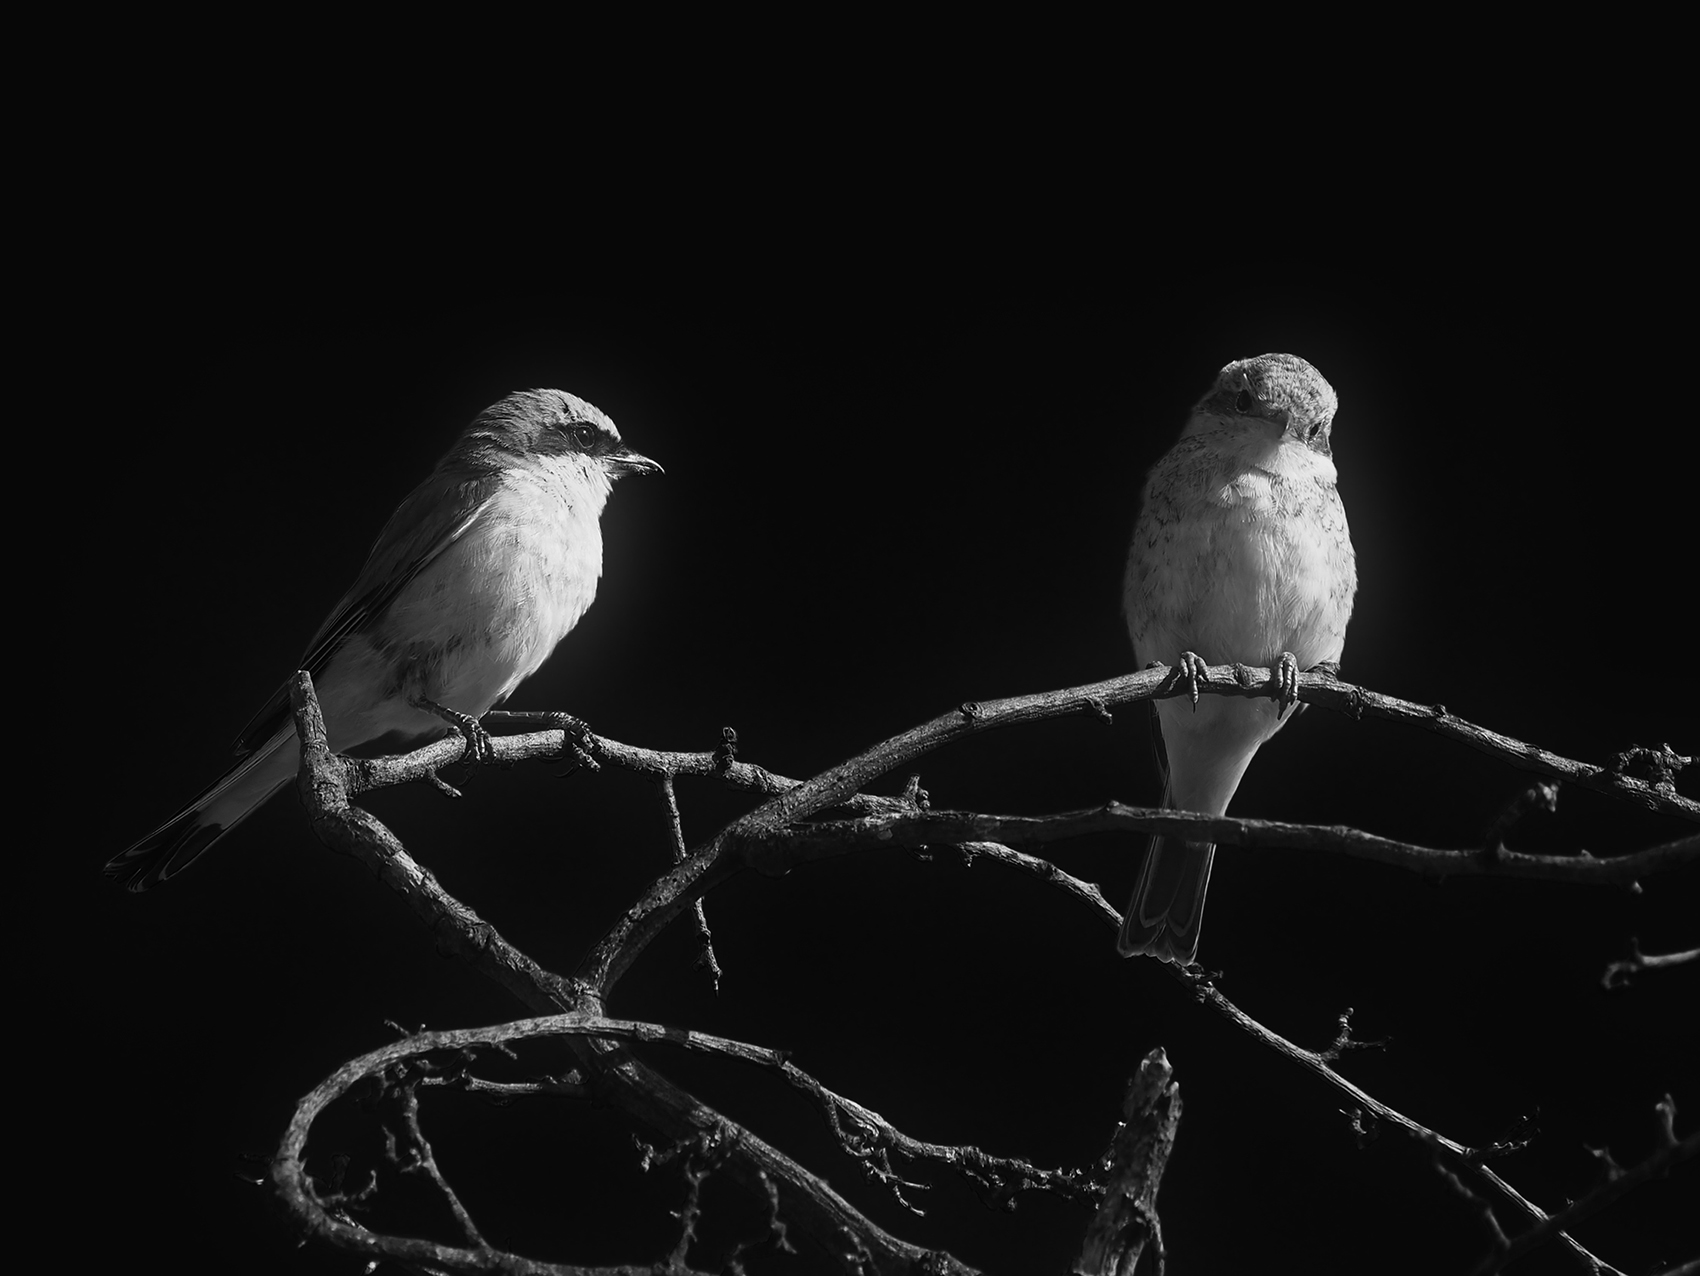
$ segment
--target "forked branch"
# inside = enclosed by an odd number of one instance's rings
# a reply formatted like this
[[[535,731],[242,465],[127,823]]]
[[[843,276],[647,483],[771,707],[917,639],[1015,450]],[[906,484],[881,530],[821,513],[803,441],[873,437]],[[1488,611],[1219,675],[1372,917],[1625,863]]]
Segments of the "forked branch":
[[[710,1139],[726,1150],[718,1163],[750,1191],[771,1196],[776,1218],[817,1237],[854,1235],[859,1251],[887,1271],[967,1271],[948,1256],[919,1250],[885,1234],[799,1165],[705,1107],[632,1058],[619,1040],[662,1040],[775,1066],[819,1103],[847,1151],[897,1194],[906,1186],[888,1164],[887,1151],[962,1168],[992,1196],[1037,1187],[1074,1195],[1096,1189],[1079,1171],[1037,1171],[1024,1162],[912,1140],[855,1102],[834,1094],[769,1052],[704,1036],[604,1018],[600,1009],[619,979],[656,934],[716,884],[749,866],[775,872],[807,860],[879,847],[948,844],[1005,862],[1071,894],[1113,928],[1120,919],[1096,888],[1004,843],[1036,844],[1106,829],[1180,832],[1225,844],[1314,847],[1361,855],[1429,874],[1487,873],[1620,885],[1697,857],[1700,836],[1611,858],[1522,856],[1502,849],[1451,851],[1415,846],[1348,829],[1221,819],[1107,804],[1094,810],[1036,818],[927,811],[920,797],[880,798],[860,792],[868,782],[938,746],[993,727],[1082,713],[1106,717],[1109,707],[1185,693],[1171,671],[1156,669],[1079,688],[993,702],[967,703],[802,783],[738,761],[730,746],[699,754],[641,750],[564,726],[494,741],[494,758],[506,762],[585,749],[597,761],[655,775],[669,800],[676,775],[710,777],[767,799],[691,853],[677,839],[676,802],[667,801],[676,861],[566,980],[537,966],[419,870],[387,829],[348,800],[365,789],[433,776],[467,747],[454,737],[399,758],[360,762],[330,756],[307,676],[299,674],[293,694],[304,759],[301,788],[321,838],[370,862],[445,943],[539,1012],[569,1011],[580,1059],[598,1075],[597,1091],[679,1146]],[[1469,744],[1528,770],[1617,796],[1645,809],[1700,821],[1700,805],[1676,793],[1669,776],[1684,761],[1665,748],[1647,779],[1637,755],[1608,768],[1572,761],[1425,707],[1349,686],[1321,673],[1300,676],[1299,700],[1349,713],[1405,721]],[[1304,1051],[1245,1015],[1197,971],[1166,967],[1218,1013],[1351,1098],[1355,1121],[1384,1120],[1443,1149],[1540,1229],[1562,1231],[1467,1149],[1383,1105],[1329,1067],[1341,1047]],[[1278,687],[1270,671],[1222,665],[1209,670],[1206,693],[1274,697]],[[369,1242],[343,1239],[360,1253]]]

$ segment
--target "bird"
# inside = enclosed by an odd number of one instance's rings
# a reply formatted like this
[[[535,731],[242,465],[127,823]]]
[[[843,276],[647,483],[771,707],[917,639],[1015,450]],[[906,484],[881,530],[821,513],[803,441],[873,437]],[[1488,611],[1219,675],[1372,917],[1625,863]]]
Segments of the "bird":
[[[552,388],[512,393],[479,413],[428,475],[402,502],[384,527],[354,582],[313,636],[298,667],[312,674],[333,752],[344,752],[386,737],[419,743],[457,728],[467,737],[469,759],[489,743],[476,721],[539,668],[592,603],[602,568],[601,515],[618,476],[661,472],[661,465],[627,447],[609,416],[575,395]],[[104,874],[132,891],[145,891],[179,874],[289,782],[297,772],[299,756],[286,682],[255,715],[235,741],[235,763],[183,810],[108,862]]]
[[[1123,607],[1136,659],[1150,665],[1172,662],[1193,693],[1156,701],[1156,718],[1166,765],[1164,808],[1223,815],[1255,752],[1286,724],[1301,669],[1337,673],[1357,585],[1355,560],[1330,445],[1337,395],[1315,366],[1294,355],[1272,353],[1228,363],[1193,409],[1178,441],[1152,468],[1145,486],[1124,576]],[[1184,967],[1195,963],[1215,845],[1159,835],[1152,840],[1119,932],[1118,949],[1124,955],[1145,954]],[[1282,686],[1279,699],[1197,695],[1208,664],[1236,663],[1275,670]]]

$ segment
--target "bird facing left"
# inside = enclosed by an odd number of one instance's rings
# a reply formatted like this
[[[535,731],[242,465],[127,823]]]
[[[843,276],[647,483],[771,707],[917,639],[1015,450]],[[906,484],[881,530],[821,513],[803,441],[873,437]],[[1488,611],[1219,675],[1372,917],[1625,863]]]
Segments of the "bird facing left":
[[[661,471],[659,464],[627,448],[612,420],[594,406],[562,390],[517,391],[481,412],[385,525],[359,575],[311,640],[299,667],[312,675],[333,751],[343,752],[392,734],[397,743],[422,742],[458,726],[466,730],[538,669],[592,603],[602,568],[600,518],[616,477]],[[300,758],[286,685],[277,690],[236,739],[236,763],[181,812],[110,861],[104,871],[133,891],[147,890],[184,869],[294,778]]]

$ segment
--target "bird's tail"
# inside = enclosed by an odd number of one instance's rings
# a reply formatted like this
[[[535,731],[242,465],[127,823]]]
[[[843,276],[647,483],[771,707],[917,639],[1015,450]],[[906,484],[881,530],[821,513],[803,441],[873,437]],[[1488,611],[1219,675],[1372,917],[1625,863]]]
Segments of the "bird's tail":
[[[107,863],[104,874],[134,892],[144,891],[177,875],[293,778],[297,761],[293,728],[286,728],[236,764],[177,815]]]
[[[1195,711],[1181,699],[1160,701],[1156,711],[1165,765],[1164,808],[1219,815],[1224,813],[1257,748],[1283,725],[1272,701],[1241,701],[1212,697]],[[1118,946],[1123,955],[1143,953],[1180,965],[1192,964],[1198,952],[1202,915],[1216,845],[1159,835],[1152,841],[1120,931]]]
[[[1193,963],[1198,949],[1204,902],[1216,846],[1159,836],[1153,838],[1121,927],[1118,944],[1121,955],[1146,954],[1181,966]]]

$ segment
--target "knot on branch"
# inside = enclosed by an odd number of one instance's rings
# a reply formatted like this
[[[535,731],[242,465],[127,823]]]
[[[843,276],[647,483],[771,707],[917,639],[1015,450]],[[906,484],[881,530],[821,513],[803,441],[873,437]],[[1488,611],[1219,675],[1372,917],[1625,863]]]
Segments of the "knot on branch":
[[[1467,1165],[1477,1168],[1490,1159],[1525,1149],[1540,1135],[1539,1119],[1540,1111],[1538,1105],[1530,1112],[1519,1115],[1501,1137],[1486,1146],[1469,1150],[1464,1159]]]
[[[1390,1037],[1373,1040],[1358,1040],[1351,1037],[1350,1019],[1355,1012],[1352,1007],[1346,1007],[1337,1018],[1337,1034],[1332,1043],[1317,1054],[1322,1060],[1331,1062],[1336,1060],[1346,1051],[1384,1048],[1389,1043]]]
[[[712,759],[716,771],[723,774],[729,771],[737,759],[738,736],[734,728],[728,726],[722,728],[720,743],[713,752]]]
[[[1645,780],[1656,788],[1669,791],[1675,788],[1675,776],[1695,760],[1691,757],[1678,754],[1666,743],[1659,747],[1633,746],[1613,756],[1607,764],[1607,771],[1612,774]]]

